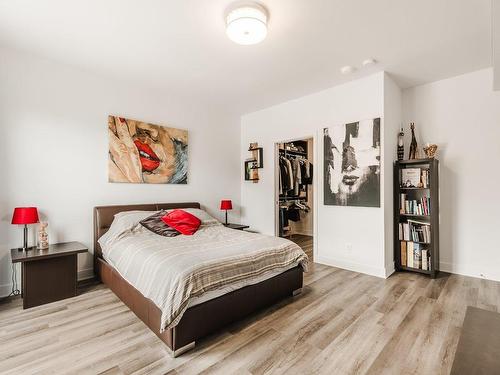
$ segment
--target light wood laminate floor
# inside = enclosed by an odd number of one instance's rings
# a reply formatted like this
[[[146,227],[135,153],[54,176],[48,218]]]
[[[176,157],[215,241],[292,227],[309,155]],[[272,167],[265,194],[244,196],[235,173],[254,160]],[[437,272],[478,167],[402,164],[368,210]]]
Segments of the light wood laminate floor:
[[[303,294],[286,300],[227,329],[223,332],[199,342],[194,350],[174,359],[168,355],[164,345],[109,289],[100,285],[74,298],[22,311],[20,299],[0,305],[0,373],[25,374],[37,373],[176,374],[212,373],[217,374],[309,374],[313,373],[336,374],[449,374],[467,305],[494,311],[500,311],[500,283],[448,274],[434,280],[416,274],[398,273],[386,280],[327,266],[315,265],[305,277]]]

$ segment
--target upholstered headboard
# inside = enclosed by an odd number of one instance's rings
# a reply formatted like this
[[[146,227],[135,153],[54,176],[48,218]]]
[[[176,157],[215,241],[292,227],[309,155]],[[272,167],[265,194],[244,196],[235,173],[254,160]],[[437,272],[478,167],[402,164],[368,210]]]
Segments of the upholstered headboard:
[[[186,203],[159,203],[147,204],[125,205],[102,206],[94,207],[94,266],[96,271],[97,260],[102,257],[102,252],[98,240],[103,234],[105,234],[111,225],[115,215],[120,212],[136,210],[147,211],[157,211],[163,209],[188,208],[200,208],[200,204],[196,202],[190,202]]]

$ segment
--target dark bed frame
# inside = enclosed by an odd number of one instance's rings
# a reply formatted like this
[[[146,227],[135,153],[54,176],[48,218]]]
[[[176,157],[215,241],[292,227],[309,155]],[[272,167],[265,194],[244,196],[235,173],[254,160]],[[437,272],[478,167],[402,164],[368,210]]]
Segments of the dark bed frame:
[[[186,203],[140,204],[134,205],[104,206],[94,207],[94,266],[96,277],[108,286],[170,349],[175,357],[195,347],[195,341],[228,325],[258,310],[271,305],[281,299],[300,293],[303,283],[303,272],[300,266],[295,267],[269,279],[256,284],[244,287],[187,309],[179,323],[175,327],[160,333],[160,325],[161,311],[151,300],[145,297],[122,277],[114,268],[103,259],[101,248],[97,241],[109,228],[116,213],[133,210],[154,211],[163,209],[186,208],[201,208],[198,202]]]

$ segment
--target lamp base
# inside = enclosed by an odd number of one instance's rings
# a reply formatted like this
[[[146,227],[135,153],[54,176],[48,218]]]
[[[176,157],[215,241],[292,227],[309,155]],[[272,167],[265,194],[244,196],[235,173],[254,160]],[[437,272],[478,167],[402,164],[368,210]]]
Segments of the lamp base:
[[[25,251],[34,250],[38,247],[34,246],[29,246],[31,247],[25,247],[27,248],[21,247],[17,248],[18,251]]]
[[[28,227],[25,223],[23,230],[23,247],[18,248],[17,247],[18,251],[23,251],[23,252],[31,250],[36,249],[36,246],[28,246]]]

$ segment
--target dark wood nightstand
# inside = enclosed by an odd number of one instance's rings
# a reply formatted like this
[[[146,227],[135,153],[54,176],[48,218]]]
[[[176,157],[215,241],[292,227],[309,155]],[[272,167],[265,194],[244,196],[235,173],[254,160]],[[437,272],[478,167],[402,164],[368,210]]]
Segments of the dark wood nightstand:
[[[48,249],[43,250],[33,249],[24,252],[17,249],[11,249],[11,253],[12,263],[21,263],[21,272],[23,300],[23,309],[32,307],[52,302],[71,297],[76,296],[77,292],[77,254],[87,252],[87,247],[80,243],[76,242],[51,244]]]
[[[249,226],[247,225],[237,224],[231,223],[226,224],[228,225],[224,224],[227,228],[239,230],[243,230],[249,228]]]

